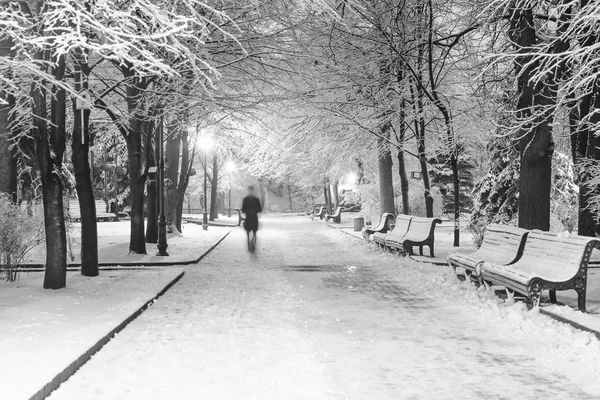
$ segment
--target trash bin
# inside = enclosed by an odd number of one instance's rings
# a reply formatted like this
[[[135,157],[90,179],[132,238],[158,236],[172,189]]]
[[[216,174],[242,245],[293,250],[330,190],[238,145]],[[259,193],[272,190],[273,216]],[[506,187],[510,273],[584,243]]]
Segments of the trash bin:
[[[358,218],[354,218],[354,231],[357,232],[361,231],[364,226],[365,222],[364,217],[356,217]]]

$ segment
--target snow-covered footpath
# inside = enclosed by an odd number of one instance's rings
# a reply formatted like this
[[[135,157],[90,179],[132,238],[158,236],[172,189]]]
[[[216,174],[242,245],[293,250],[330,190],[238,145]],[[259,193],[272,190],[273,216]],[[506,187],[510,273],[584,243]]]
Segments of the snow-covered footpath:
[[[186,276],[150,309],[130,325],[49,398],[53,399],[438,399],[600,399],[600,347],[597,337],[553,320],[519,304],[506,304],[492,294],[455,280],[443,267],[420,264],[383,253],[322,225],[301,219],[266,220],[259,234],[259,251],[254,257],[244,252],[244,233],[237,229],[197,267],[186,268]]]

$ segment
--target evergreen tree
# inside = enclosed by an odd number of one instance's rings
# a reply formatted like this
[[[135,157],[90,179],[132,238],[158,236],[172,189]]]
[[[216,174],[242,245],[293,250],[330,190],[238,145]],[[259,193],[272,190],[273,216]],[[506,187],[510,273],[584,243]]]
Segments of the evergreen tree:
[[[442,195],[442,212],[446,215],[452,215],[454,212],[453,175],[449,156],[445,154],[441,153],[428,161],[431,166],[430,175],[432,186],[438,187]],[[461,213],[470,213],[474,204],[472,192],[474,187],[474,171],[476,167],[475,159],[459,148],[458,165],[458,172],[460,184],[459,203]]]

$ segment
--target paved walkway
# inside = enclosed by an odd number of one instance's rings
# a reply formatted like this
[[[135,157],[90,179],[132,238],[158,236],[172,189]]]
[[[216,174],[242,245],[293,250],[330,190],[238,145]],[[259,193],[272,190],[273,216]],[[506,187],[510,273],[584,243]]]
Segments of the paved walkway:
[[[455,281],[442,267],[423,265],[378,252],[337,231],[301,218],[264,219],[256,255],[246,252],[243,231],[238,229],[198,265],[186,267],[186,276],[143,315],[125,329],[78,372],[49,397],[53,399],[327,399],[597,399],[600,395],[600,346],[596,338],[516,305],[504,305],[497,298]]]

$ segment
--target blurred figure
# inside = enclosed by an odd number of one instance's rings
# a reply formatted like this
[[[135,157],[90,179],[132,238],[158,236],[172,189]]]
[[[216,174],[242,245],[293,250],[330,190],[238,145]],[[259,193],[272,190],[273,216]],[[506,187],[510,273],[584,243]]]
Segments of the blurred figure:
[[[255,189],[253,186],[249,186],[248,191],[248,195],[244,197],[241,210],[245,215],[244,228],[247,232],[248,248],[250,252],[254,252],[256,244],[256,235],[258,228],[258,213],[262,212],[262,208],[260,200],[255,196]],[[250,236],[250,232],[252,232],[252,237]]]

